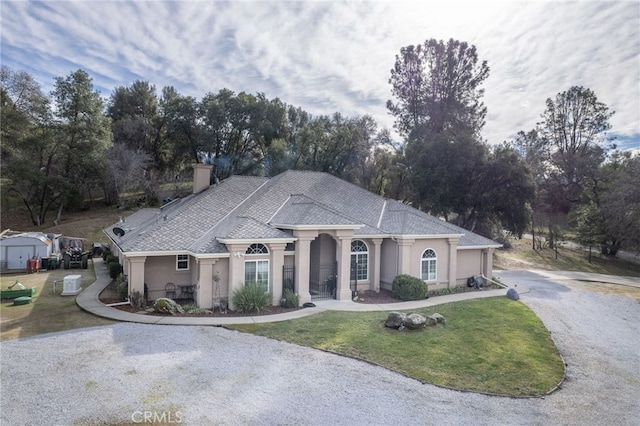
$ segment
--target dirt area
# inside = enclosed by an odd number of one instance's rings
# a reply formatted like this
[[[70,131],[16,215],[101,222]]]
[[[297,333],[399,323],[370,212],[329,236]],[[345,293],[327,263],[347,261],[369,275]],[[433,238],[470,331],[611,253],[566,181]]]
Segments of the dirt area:
[[[67,236],[86,238],[90,243],[95,242],[108,242],[107,238],[102,232],[103,229],[117,222],[120,215],[115,208],[98,208],[81,212],[63,214],[61,221],[57,226],[52,222],[56,215],[52,213],[49,214],[47,223],[43,226],[39,227],[32,224],[29,218],[28,213],[21,209],[2,210],[2,230],[6,229],[10,229],[23,232],[32,231],[61,234]],[[132,212],[126,212],[127,216]]]

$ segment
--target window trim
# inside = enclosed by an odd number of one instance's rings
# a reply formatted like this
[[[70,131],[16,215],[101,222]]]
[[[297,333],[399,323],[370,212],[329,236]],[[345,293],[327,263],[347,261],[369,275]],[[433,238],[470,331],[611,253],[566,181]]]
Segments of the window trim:
[[[245,252],[245,255],[268,255],[269,251],[268,247],[264,244],[260,243],[254,243],[249,246]]]
[[[243,283],[244,287],[247,283],[247,272],[246,268],[248,263],[252,263],[255,264],[255,275],[256,273],[255,279],[248,281],[251,282],[260,283],[257,279],[258,271],[258,265],[261,261],[266,263],[266,287],[265,292],[269,292],[270,288],[270,259],[256,259],[254,260],[245,260],[244,264],[243,277],[244,278]]]
[[[436,251],[432,248],[426,248],[422,253],[421,257],[420,270],[420,276],[423,281],[437,281],[437,255]],[[424,277],[424,268],[425,262],[427,265],[427,278]],[[427,257],[426,256],[429,251],[433,253],[433,256]],[[431,263],[433,266],[433,271],[430,271],[430,267]],[[431,272],[433,272],[433,278],[429,277]]]
[[[187,254],[179,254],[177,255],[176,256],[176,271],[188,271],[190,268],[190,256]],[[182,268],[181,269],[180,265],[182,262],[186,262],[186,267]]]
[[[364,269],[364,278],[361,278],[357,275],[363,270],[355,270],[355,277],[356,281],[369,281],[369,251],[367,243],[363,240],[359,239],[356,239],[351,241],[350,261],[352,265],[354,262],[354,255],[356,264],[359,264],[358,258],[363,255],[366,261],[366,266]],[[360,247],[364,247],[365,250],[354,250],[354,243],[358,243],[362,243]]]

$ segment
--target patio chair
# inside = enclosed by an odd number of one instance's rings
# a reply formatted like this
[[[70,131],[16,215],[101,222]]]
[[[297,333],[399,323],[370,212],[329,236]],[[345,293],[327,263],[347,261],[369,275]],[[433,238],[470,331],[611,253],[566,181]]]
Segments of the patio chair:
[[[176,297],[176,287],[174,283],[168,282],[165,286],[165,297],[171,299],[175,299]]]

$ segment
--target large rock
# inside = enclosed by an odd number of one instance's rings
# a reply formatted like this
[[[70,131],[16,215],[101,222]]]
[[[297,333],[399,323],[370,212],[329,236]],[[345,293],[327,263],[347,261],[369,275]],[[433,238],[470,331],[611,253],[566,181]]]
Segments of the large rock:
[[[412,329],[413,330],[421,328],[424,328],[426,324],[426,318],[422,315],[414,313],[408,315],[406,320],[404,324],[406,328]]]
[[[512,300],[519,300],[519,293],[514,288],[510,288],[507,292],[506,297]]]
[[[398,329],[403,329],[407,316],[406,314],[394,311],[389,313],[385,325],[386,327]]]
[[[173,300],[168,298],[157,298],[154,303],[154,308],[155,312],[166,314],[174,315],[179,314],[184,314],[184,309],[180,305]]]
[[[438,313],[434,313],[434,314],[428,316],[427,318],[433,320],[435,320],[435,323],[446,323],[446,321],[445,317]]]

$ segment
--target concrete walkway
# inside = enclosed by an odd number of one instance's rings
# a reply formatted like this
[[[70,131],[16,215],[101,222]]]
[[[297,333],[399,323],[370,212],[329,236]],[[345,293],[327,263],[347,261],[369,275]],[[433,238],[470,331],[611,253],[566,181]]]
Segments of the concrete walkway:
[[[325,300],[315,301],[316,307],[301,309],[287,313],[270,315],[238,317],[183,317],[161,316],[131,313],[107,306],[100,302],[99,295],[112,282],[102,258],[93,258],[96,277],[96,282],[81,292],[76,298],[76,302],[80,308],[98,316],[124,322],[132,322],[150,324],[177,325],[199,325],[220,326],[224,325],[275,322],[304,317],[328,310],[345,311],[383,311],[408,310],[434,306],[447,303],[465,300],[506,295],[507,289],[501,289],[470,292],[441,296],[418,301],[400,302],[389,304],[366,304],[349,301]],[[640,287],[640,278],[626,277],[588,273],[533,270],[528,271],[549,279],[558,280],[575,280],[601,282]],[[526,293],[528,289],[516,283],[512,283],[520,294]],[[500,271],[495,271],[495,275],[500,276]],[[504,282],[509,285],[509,281]]]

